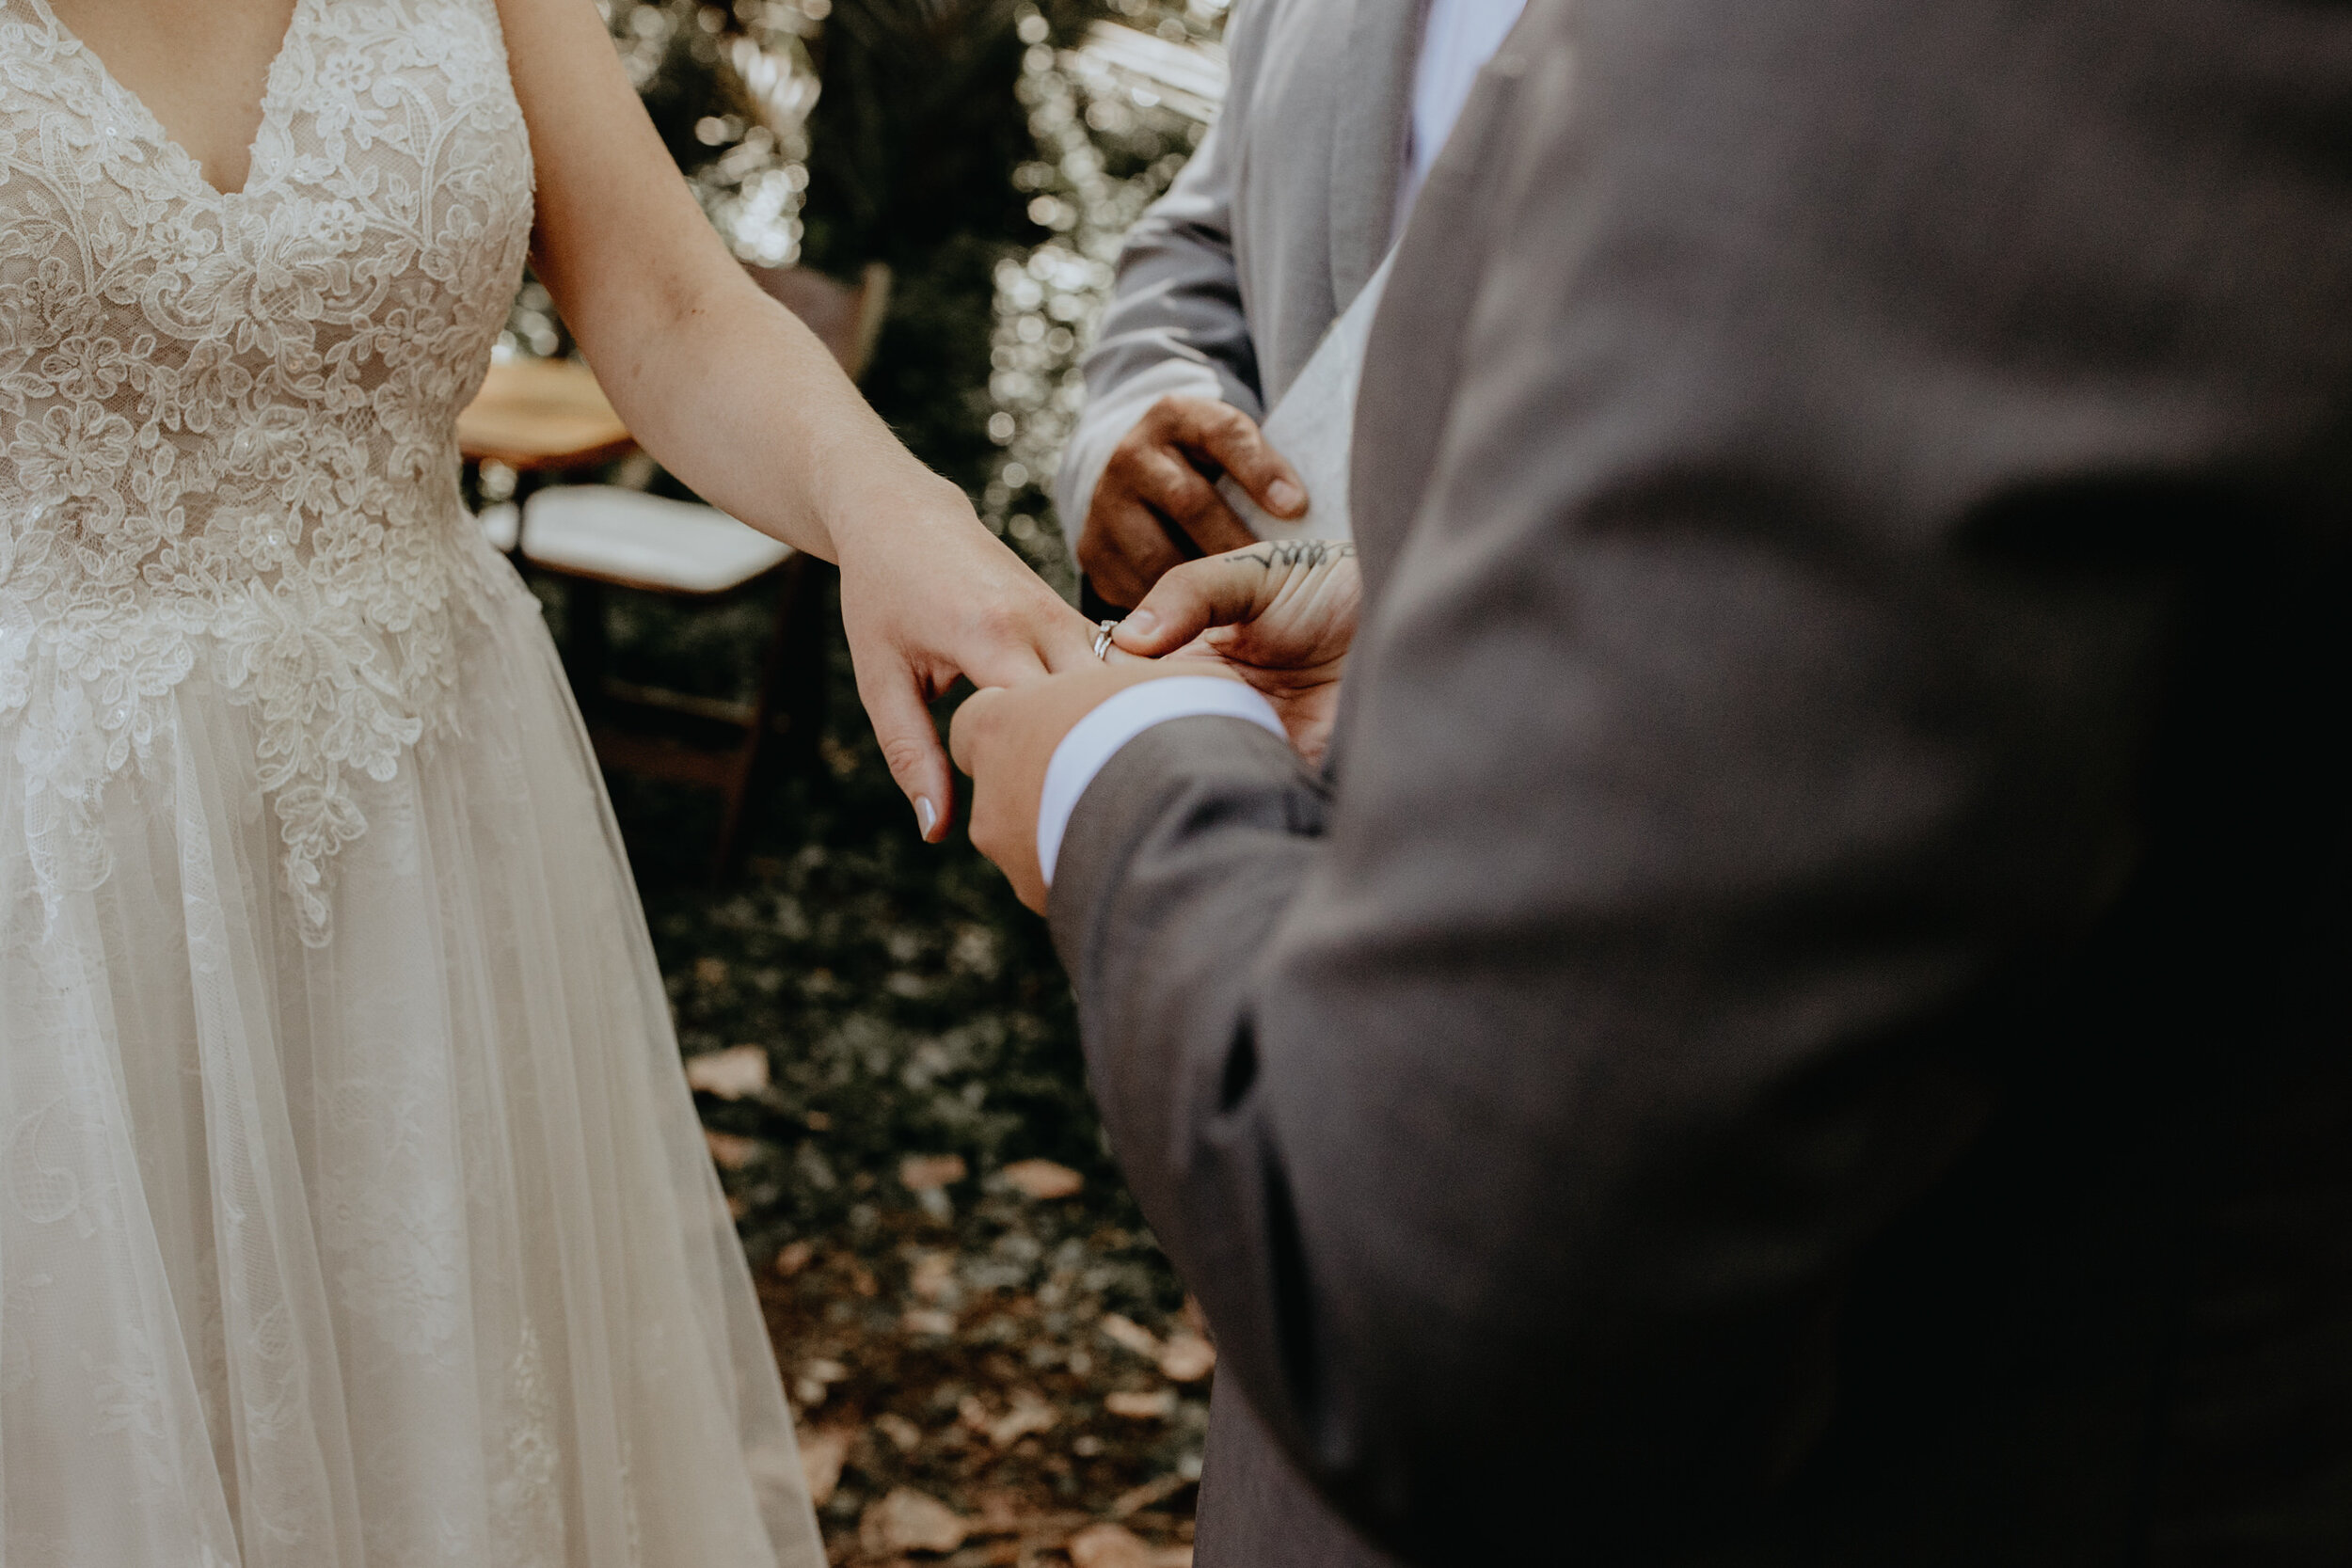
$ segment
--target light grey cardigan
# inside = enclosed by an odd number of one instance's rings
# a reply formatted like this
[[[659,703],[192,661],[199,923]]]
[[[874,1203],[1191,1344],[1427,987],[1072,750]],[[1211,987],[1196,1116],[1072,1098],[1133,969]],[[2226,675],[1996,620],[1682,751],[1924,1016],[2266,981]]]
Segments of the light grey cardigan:
[[[1064,531],[1074,548],[1096,484],[1112,450],[1154,401],[1170,393],[1219,398],[1261,420],[1307,361],[1327,328],[1375,271],[1388,247],[1407,127],[1423,0],[1245,0],[1227,29],[1231,83],[1216,122],[1169,190],[1138,222],[1121,252],[1115,293],[1084,365],[1089,400],[1064,454],[1056,495]]]

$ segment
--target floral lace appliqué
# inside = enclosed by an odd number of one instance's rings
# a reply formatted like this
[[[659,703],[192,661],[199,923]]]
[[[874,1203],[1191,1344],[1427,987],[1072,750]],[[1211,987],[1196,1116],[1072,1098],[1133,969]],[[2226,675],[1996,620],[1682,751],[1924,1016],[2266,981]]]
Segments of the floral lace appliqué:
[[[250,713],[255,782],[283,841],[283,874],[306,942],[326,942],[332,860],[365,827],[358,781],[389,781],[442,721],[463,625],[499,587],[458,497],[453,419],[476,388],[521,266],[532,214],[530,152],[490,0],[301,0],[270,77],[246,188],[225,197],[39,0],[0,0],[0,734],[26,783],[23,811],[44,897],[95,885],[108,873],[95,813],[110,778],[151,763],[189,682],[202,678]]]

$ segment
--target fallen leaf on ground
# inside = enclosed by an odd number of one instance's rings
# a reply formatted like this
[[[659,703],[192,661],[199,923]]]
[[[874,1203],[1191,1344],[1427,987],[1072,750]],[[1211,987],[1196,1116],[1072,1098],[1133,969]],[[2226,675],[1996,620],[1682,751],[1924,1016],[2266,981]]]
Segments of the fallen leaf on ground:
[[[1166,1500],[1195,1482],[1181,1474],[1170,1473],[1133,1488],[1118,1497],[1106,1511],[1113,1519],[1123,1519]]]
[[[1067,1551],[1075,1568],[1151,1568],[1152,1549],[1146,1543],[1120,1526],[1114,1524],[1097,1524],[1080,1532],[1069,1542]]]
[[[1028,1159],[1003,1167],[1001,1174],[1011,1186],[1033,1200],[1052,1200],[1074,1196],[1084,1188],[1084,1177],[1075,1170],[1057,1163],[1041,1159]]]
[[[1189,1568],[1192,1559],[1191,1546],[1153,1547],[1122,1527],[1115,1524],[1096,1524],[1073,1536],[1066,1547],[1074,1568]]]
[[[804,1409],[813,1409],[826,1402],[831,1385],[848,1378],[848,1370],[838,1362],[826,1358],[818,1357],[806,1362],[796,1374],[792,1386],[793,1396]]]
[[[920,1445],[923,1434],[921,1430],[914,1422],[895,1413],[885,1413],[874,1418],[874,1425],[893,1445],[902,1451],[911,1451]]]
[[[877,1556],[912,1551],[949,1553],[961,1546],[971,1531],[967,1522],[941,1500],[909,1487],[900,1486],[866,1509],[860,1522],[860,1544],[868,1555]]]
[[[997,1490],[982,1494],[975,1499],[976,1514],[970,1519],[976,1533],[991,1534],[1019,1532],[1027,1521],[1023,1497],[1016,1493]]]
[[[787,1244],[779,1251],[774,1265],[777,1275],[790,1278],[806,1267],[813,1256],[813,1247],[807,1241],[797,1241]]]
[[[1051,1430],[1059,1419],[1057,1410],[1036,1392],[1025,1388],[1016,1390],[1007,1412],[987,1424],[986,1434],[994,1448],[1006,1449],[1025,1435]]]
[[[706,1139],[714,1161],[721,1168],[732,1171],[743,1169],[760,1156],[764,1147],[758,1140],[723,1132],[706,1131]]]
[[[942,1251],[919,1254],[911,1272],[910,1287],[916,1295],[935,1301],[946,1294],[954,1280],[955,1259],[953,1254]]]
[[[1207,1339],[1187,1330],[1180,1330],[1164,1343],[1156,1359],[1162,1373],[1175,1383],[1191,1383],[1207,1376],[1216,1364],[1216,1351]]]
[[[800,1458],[811,1502],[820,1508],[834,1494],[849,1447],[850,1434],[839,1428],[802,1433],[800,1439]]]
[[[1104,1406],[1111,1414],[1134,1419],[1166,1419],[1173,1414],[1176,1402],[1175,1390],[1164,1387],[1150,1391],[1115,1391],[1105,1396]]]
[[[956,1321],[953,1315],[947,1312],[934,1309],[910,1309],[902,1315],[901,1323],[906,1332],[913,1335],[944,1337],[950,1336],[955,1332]]]
[[[1156,1361],[1162,1351],[1161,1341],[1151,1332],[1121,1314],[1109,1313],[1101,1318],[1099,1325],[1103,1333],[1113,1341],[1145,1358]]]
[[[899,1180],[908,1190],[918,1193],[939,1190],[966,1178],[968,1167],[961,1155],[910,1155],[900,1161]]]
[[[685,1070],[691,1087],[731,1101],[762,1092],[770,1085],[770,1061],[764,1046],[747,1044],[688,1058]]]

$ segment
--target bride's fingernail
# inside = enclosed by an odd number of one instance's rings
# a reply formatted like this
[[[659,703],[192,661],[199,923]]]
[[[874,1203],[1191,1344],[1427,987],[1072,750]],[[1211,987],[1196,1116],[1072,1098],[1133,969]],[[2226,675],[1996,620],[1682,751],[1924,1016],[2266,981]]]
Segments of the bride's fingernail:
[[[1268,485],[1267,498],[1272,510],[1286,513],[1295,510],[1304,505],[1306,498],[1300,486],[1286,480],[1276,480]]]
[[[1157,614],[1143,609],[1131,612],[1123,619],[1120,629],[1130,632],[1138,637],[1148,638],[1154,634],[1159,626]]]
[[[921,835],[928,842],[938,820],[936,809],[929,798],[918,797],[915,805]]]

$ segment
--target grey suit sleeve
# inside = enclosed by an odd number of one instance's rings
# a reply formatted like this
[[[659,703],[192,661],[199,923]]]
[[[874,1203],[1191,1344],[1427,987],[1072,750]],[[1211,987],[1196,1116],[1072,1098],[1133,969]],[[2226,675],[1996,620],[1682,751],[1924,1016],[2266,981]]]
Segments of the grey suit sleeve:
[[[1149,731],[1099,775],[1073,819],[1051,904],[1106,1126],[1143,1210],[1216,1327],[1222,1361],[1298,1465],[1368,1534],[1415,1561],[1569,1561],[1724,1517],[1801,1454],[1823,1390],[1813,1348],[1836,1316],[1840,1275],[1877,1227],[1962,1149],[1988,1093],[1947,1039],[2008,976],[2011,953],[2072,926],[2121,832],[2108,700],[2130,711],[2138,665],[2127,651],[2081,674],[2019,668],[2005,693],[1981,685],[1990,645],[1927,646],[1911,594],[1842,581],[1747,542],[1646,537],[1568,562],[1556,554],[1557,500],[1515,520],[1520,542],[1445,593],[1383,615],[1363,653],[1361,705],[1337,800],[1263,731],[1207,718]],[[1952,729],[1925,715],[1958,700],[1974,717]],[[2081,648],[2048,620],[2031,632]]]
[[[1465,254],[1480,268],[1459,344],[1390,334],[1374,351],[1414,356],[1366,399],[1414,402],[1437,446],[1416,515],[1358,644],[1336,794],[1245,725],[1204,720],[1145,736],[1099,774],[1073,818],[1050,907],[1110,1133],[1144,1211],[1216,1326],[1223,1362],[1306,1474],[1376,1539],[1427,1562],[1573,1561],[1720,1521],[1801,1458],[1824,1407],[1842,1285],[1871,1238],[1948,1170],[1995,1101],[1986,1045],[2031,1012],[2032,980],[2097,920],[2134,863],[2138,771],[2167,666],[2183,574],[2131,527],[2161,472],[2174,525],[2259,449],[2247,400],[2321,421],[2326,397],[2244,287],[2207,311],[2194,276],[2137,269],[2171,187],[2117,195],[2118,168],[2161,182],[2166,165],[2047,161],[2035,115],[2065,125],[2080,95],[2019,103],[2020,147],[1990,150],[1977,123],[1923,103],[1921,82],[1974,81],[1975,65],[1906,54],[1910,6],[1865,6],[1886,49],[1836,85],[1743,78],[1755,56],[1799,61],[1836,51],[1758,45],[1752,8],[1588,4],[1577,92],[1547,81],[1451,232],[1413,227],[1391,309]],[[1979,154],[2049,183],[2003,195],[2036,216],[1980,266],[1947,265],[1919,193],[1947,191]],[[1811,108],[1834,101],[1915,161],[1821,198]],[[2095,320],[2167,320],[2196,349],[2165,396],[2136,361],[2109,384]],[[2327,322],[2259,238],[2223,263],[2264,268],[2275,309]],[[2117,284],[2012,303],[2059,262]],[[2342,203],[2297,232],[2333,259],[2347,253]],[[2070,46],[2103,24],[2076,6]]]
[[[1180,395],[1223,400],[1259,418],[1258,371],[1236,265],[1232,218],[1235,151],[1247,136],[1246,30],[1264,6],[1254,6],[1234,21],[1234,85],[1217,120],[1166,194],[1138,221],[1122,245],[1113,294],[1083,365],[1089,399],[1065,449],[1055,498],[1065,535],[1075,548],[1093,493],[1113,449],[1159,397]]]

